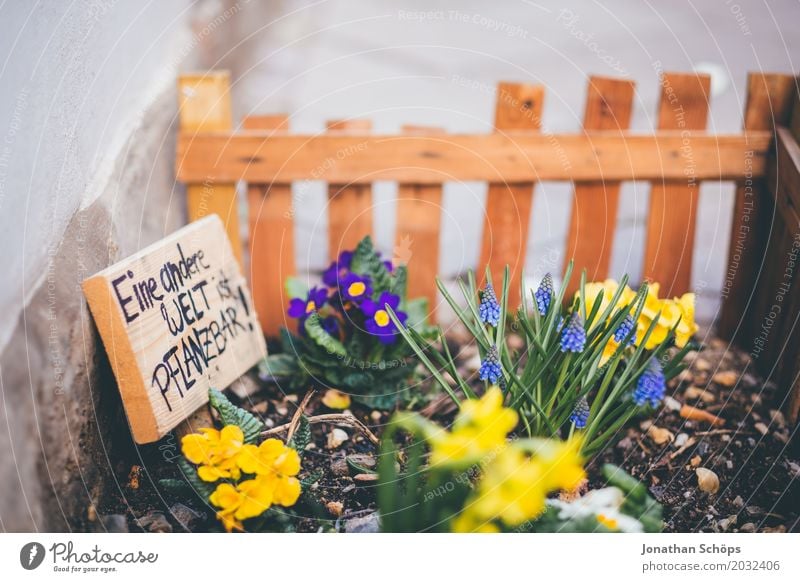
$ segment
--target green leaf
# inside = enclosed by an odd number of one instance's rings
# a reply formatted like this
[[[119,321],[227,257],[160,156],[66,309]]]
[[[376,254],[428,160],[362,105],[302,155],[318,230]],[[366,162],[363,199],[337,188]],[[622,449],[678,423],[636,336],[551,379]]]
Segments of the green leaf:
[[[426,298],[419,298],[406,301],[405,309],[407,316],[406,326],[409,328],[416,328],[421,334],[426,327],[427,327],[426,322],[428,318],[428,302]]]
[[[392,393],[380,394],[355,394],[351,395],[352,400],[367,407],[377,410],[392,410],[404,394],[396,392],[390,392]]]
[[[400,265],[395,270],[393,275],[390,289],[391,293],[398,295],[403,299],[405,299],[407,292],[407,267],[404,265]]]
[[[308,294],[308,286],[301,280],[295,277],[288,277],[285,284],[285,288],[288,298],[298,298],[305,299]]]
[[[293,355],[287,354],[270,355],[263,359],[259,364],[259,376],[263,378],[279,378],[290,377],[299,373],[297,360]]]
[[[300,479],[300,481],[302,492],[307,490],[322,478],[324,474],[322,470],[316,470],[305,477]]]
[[[389,291],[392,286],[393,279],[382,260],[377,254],[372,243],[371,237],[365,236],[357,246],[353,254],[350,270],[355,273],[368,276],[372,280],[373,294],[377,295],[384,291]]]
[[[376,474],[377,472],[354,461],[349,456],[345,459],[347,464],[354,474]]]
[[[296,432],[295,432],[290,440],[287,444],[288,447],[295,449],[302,460],[306,448],[310,443],[312,439],[310,424],[307,417],[305,415],[301,415]]]
[[[311,339],[319,346],[325,349],[331,354],[343,357],[347,357],[347,351],[340,341],[333,337],[322,327],[318,313],[314,313],[306,319],[305,325],[305,329]]]
[[[167,493],[174,495],[183,495],[191,488],[186,481],[179,479],[166,478],[159,480],[159,487]]]
[[[263,429],[263,425],[259,419],[249,412],[232,404],[223,393],[215,389],[211,388],[209,391],[209,402],[212,407],[216,409],[219,414],[224,425],[236,425],[241,428],[246,443],[255,443]]]
[[[187,485],[202,499],[207,500],[216,488],[215,484],[204,481],[199,477],[196,468],[183,457],[179,457],[177,461],[178,466],[185,479]]]

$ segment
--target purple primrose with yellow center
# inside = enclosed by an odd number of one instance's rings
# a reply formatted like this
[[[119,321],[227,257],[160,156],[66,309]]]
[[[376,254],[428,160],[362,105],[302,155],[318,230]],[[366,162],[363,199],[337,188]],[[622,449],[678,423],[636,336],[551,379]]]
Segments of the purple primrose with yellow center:
[[[354,273],[348,273],[340,282],[340,293],[343,299],[359,304],[363,301],[371,296],[372,292],[371,283],[369,278],[365,276],[361,276]]]
[[[312,287],[308,293],[306,299],[296,298],[291,299],[287,313],[290,317],[297,318],[302,322],[306,319],[313,313],[325,305],[328,299],[328,293],[327,289],[316,287]]]
[[[366,315],[365,326],[368,332],[378,338],[381,343],[388,345],[394,343],[397,338],[397,327],[390,317],[387,308],[387,306],[393,310],[401,324],[404,324],[407,318],[407,313],[398,310],[400,302],[400,297],[384,291],[376,302],[370,299],[365,299],[361,306],[361,311]]]

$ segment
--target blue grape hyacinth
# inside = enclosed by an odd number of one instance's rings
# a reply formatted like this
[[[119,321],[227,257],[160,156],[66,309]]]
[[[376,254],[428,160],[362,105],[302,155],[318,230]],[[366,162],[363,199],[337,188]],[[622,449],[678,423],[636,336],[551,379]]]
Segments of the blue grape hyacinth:
[[[573,313],[564,327],[562,331],[560,346],[562,352],[580,353],[584,350],[586,342],[586,332],[585,332],[582,319],[578,313]]]
[[[657,358],[652,358],[648,364],[647,368],[637,382],[636,388],[633,393],[633,400],[637,405],[642,406],[649,402],[655,407],[663,400],[666,390],[666,383],[661,364]]]
[[[584,395],[576,404],[569,418],[570,421],[574,424],[576,428],[581,429],[585,428],[590,414],[590,409],[587,398]]]
[[[482,323],[490,325],[495,328],[498,325],[501,311],[492,284],[487,284],[481,295],[481,300],[479,306],[479,318]]]
[[[553,280],[550,273],[546,273],[540,284],[534,294],[539,314],[543,316],[546,315],[552,301],[554,291]]]
[[[634,328],[635,324],[633,317],[630,314],[625,317],[616,330],[614,334],[614,340],[618,343],[622,343]],[[634,344],[636,335],[632,334],[628,342],[630,344]]]
[[[487,352],[484,359],[481,364],[479,371],[479,378],[494,385],[498,384],[502,385],[504,382],[502,371],[500,364],[498,350],[496,346],[492,346]]]

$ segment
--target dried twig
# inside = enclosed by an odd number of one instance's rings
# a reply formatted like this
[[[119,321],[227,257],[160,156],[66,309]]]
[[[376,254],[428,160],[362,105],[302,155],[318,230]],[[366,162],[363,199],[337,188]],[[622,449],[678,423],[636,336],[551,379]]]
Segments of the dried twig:
[[[366,436],[373,445],[379,445],[379,438],[365,425],[353,416],[342,414],[323,414],[306,418],[310,424],[330,423],[337,424],[346,424],[359,431]],[[262,432],[261,435],[266,437],[276,435],[290,430],[292,422],[275,427]]]
[[[287,427],[287,433],[286,440],[287,442],[291,440],[298,427],[300,420],[308,403],[313,396],[315,392],[313,389],[306,394],[301,402]]]

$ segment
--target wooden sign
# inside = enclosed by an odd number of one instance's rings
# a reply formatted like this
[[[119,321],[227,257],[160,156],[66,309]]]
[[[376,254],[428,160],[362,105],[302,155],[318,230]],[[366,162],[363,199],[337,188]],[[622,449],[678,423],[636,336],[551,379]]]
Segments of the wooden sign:
[[[103,341],[122,395],[123,402],[135,441],[140,444],[156,441],[208,401],[208,387],[225,388],[267,354],[265,344],[247,286],[221,221],[216,214],[192,223],[164,239],[84,281],[83,290]]]

